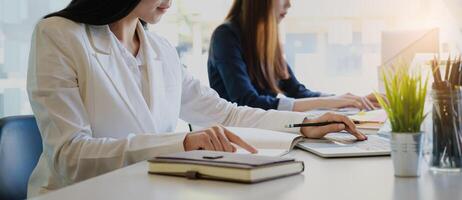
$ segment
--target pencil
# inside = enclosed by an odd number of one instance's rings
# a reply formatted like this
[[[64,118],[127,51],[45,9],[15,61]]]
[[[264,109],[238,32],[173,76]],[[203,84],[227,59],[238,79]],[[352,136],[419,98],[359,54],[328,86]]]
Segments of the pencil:
[[[456,85],[458,80],[459,74],[459,69],[457,65],[457,62],[456,62],[452,64],[452,66],[449,77],[449,80],[448,80],[451,85]]]
[[[285,128],[289,128],[304,127],[311,127],[324,126],[334,124],[346,124],[343,122],[337,122],[333,121],[335,122],[325,122],[309,123],[293,124],[286,125]],[[355,120],[353,120],[354,124],[359,124],[362,122]]]
[[[459,70],[458,84],[459,86],[462,85],[462,67],[460,59],[457,64],[458,72]]]
[[[458,78],[457,83],[457,85],[460,85],[458,86],[462,85],[462,70],[461,66],[462,68],[461,63],[461,55],[459,55],[456,66],[458,70],[459,74],[459,77],[456,78]]]
[[[449,75],[451,71],[451,65],[452,67],[451,62],[450,56],[451,57],[449,54],[448,59],[446,63],[446,67],[445,71],[446,69],[445,76],[445,80],[449,80],[450,75]]]
[[[439,87],[441,85],[442,81],[441,74],[439,68],[439,59],[437,60],[436,56],[434,56],[434,60],[432,62],[432,66],[431,64],[432,69],[432,73],[434,78],[434,83],[436,87]]]

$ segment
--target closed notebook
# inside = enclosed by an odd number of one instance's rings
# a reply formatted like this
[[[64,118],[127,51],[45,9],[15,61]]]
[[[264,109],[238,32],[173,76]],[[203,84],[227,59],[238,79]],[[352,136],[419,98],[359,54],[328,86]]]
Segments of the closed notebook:
[[[262,156],[247,154],[240,154],[223,152],[207,151],[190,151],[155,157],[149,161],[149,173],[156,174],[179,176],[183,176],[190,179],[208,179],[247,183],[254,183],[273,179],[297,174],[303,172],[304,168],[304,164],[300,161],[296,161],[292,158]]]

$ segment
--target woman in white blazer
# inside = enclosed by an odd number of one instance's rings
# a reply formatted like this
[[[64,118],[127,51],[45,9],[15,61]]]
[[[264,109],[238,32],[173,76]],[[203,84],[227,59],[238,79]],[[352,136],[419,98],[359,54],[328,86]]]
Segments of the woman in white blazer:
[[[142,24],[147,23],[156,23],[171,5],[171,0],[74,0],[65,9],[49,15],[38,23],[33,34],[27,84],[30,100],[43,140],[43,153],[29,181],[29,197],[65,186],[161,154],[200,149],[235,152],[234,143],[252,152],[257,151],[238,137],[217,124],[228,126],[253,127],[301,133],[308,137],[319,138],[329,132],[345,129],[362,141],[367,138],[357,131],[354,124],[344,116],[329,114],[313,119],[307,119],[303,113],[271,111],[237,106],[219,98],[216,92],[209,88],[203,86],[182,67],[175,49],[163,38],[146,30]],[[284,129],[285,124],[317,121],[339,121],[345,123],[320,127],[296,129]],[[173,133],[179,118],[191,123],[210,128],[192,133]]]

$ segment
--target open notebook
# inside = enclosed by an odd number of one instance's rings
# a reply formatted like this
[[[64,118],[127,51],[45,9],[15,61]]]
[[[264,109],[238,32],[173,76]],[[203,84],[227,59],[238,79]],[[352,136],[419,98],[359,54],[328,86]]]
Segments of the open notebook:
[[[251,128],[241,128],[229,127],[228,129],[233,132],[258,149],[258,155],[273,156],[282,156],[286,154],[296,146],[300,148],[313,153],[322,157],[348,157],[367,156],[390,155],[390,147],[388,139],[379,135],[369,135],[367,141],[357,141],[355,137],[345,132],[331,133],[327,134],[323,139],[305,139],[299,134],[281,132]],[[246,150],[238,148],[237,153],[244,154],[249,154]]]
[[[303,140],[303,137],[299,134],[294,134],[290,133],[267,130],[252,128],[228,127],[226,128],[231,131],[258,149],[257,155],[274,156],[281,156],[286,154],[299,142]],[[248,154],[248,152],[238,147],[237,153]]]

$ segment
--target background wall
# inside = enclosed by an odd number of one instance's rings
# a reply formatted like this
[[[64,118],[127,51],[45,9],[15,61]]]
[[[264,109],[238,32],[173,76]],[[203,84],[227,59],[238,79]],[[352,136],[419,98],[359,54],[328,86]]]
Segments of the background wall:
[[[382,31],[405,30],[416,30],[432,28],[440,28],[439,43],[441,52],[459,53],[461,41],[460,22],[450,13],[455,13],[462,8],[462,2],[453,0],[292,0],[292,7],[281,25],[286,57],[292,68],[296,71],[297,77],[311,89],[340,94],[347,92],[365,94],[378,89],[377,67],[382,63],[381,56],[382,50],[381,37]],[[31,35],[35,24],[45,14],[65,7],[71,1],[67,0],[0,0],[0,117],[31,113],[25,89],[25,83]],[[173,0],[173,5],[160,24],[151,25],[150,30],[165,36],[176,46],[182,61],[189,69],[207,85],[206,63],[210,36],[215,27],[221,23],[233,0]],[[446,5],[452,5],[451,9]]]

